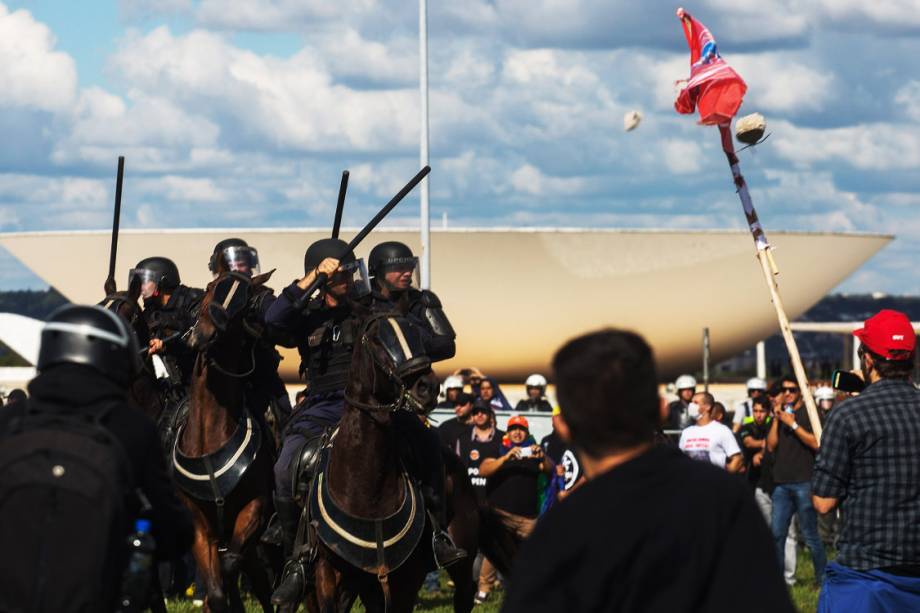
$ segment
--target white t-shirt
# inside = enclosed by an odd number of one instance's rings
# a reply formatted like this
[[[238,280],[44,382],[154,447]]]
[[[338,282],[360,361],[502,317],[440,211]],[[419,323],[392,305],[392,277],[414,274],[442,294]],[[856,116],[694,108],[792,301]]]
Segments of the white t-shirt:
[[[721,467],[725,466],[727,458],[740,453],[740,449],[732,431],[721,423],[713,421],[704,426],[691,426],[683,430],[679,443],[679,448],[692,459],[707,460],[713,464]]]

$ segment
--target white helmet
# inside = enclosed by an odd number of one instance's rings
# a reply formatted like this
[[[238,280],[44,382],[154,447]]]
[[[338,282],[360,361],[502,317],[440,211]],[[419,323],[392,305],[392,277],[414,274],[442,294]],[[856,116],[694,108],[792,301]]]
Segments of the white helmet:
[[[688,389],[695,389],[697,385],[697,381],[692,375],[685,374],[678,377],[675,382],[675,387],[677,390]]]
[[[453,389],[463,389],[464,386],[462,378],[458,376],[448,376],[445,380],[443,386],[444,390]]]
[[[829,400],[835,400],[836,395],[833,389],[826,386],[822,386],[817,388],[815,392],[814,397],[816,401]]]
[[[527,387],[536,387],[545,388],[547,385],[547,381],[543,375],[537,374],[533,374],[526,378],[525,385]]]
[[[767,384],[765,380],[757,377],[749,379],[746,384],[746,388],[749,390],[758,390],[767,391]]]

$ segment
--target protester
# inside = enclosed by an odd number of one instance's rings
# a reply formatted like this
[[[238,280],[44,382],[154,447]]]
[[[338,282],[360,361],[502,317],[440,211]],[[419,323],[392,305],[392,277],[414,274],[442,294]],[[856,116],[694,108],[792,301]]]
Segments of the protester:
[[[463,392],[464,385],[461,377],[457,376],[450,376],[445,379],[443,386],[445,395],[445,399],[437,404],[435,408],[442,409],[454,409],[457,403],[456,401],[459,394]]]
[[[715,403],[713,396],[707,392],[701,392],[693,395],[690,412],[699,412],[695,425],[689,426],[682,431],[678,447],[690,458],[709,462],[732,473],[739,472],[743,466],[742,456],[736,440],[730,429],[716,419],[717,415],[714,415]]]
[[[776,551],[780,565],[784,565],[786,541],[793,515],[797,514],[799,527],[812,556],[816,583],[822,580],[826,563],[826,552],[817,530],[817,514],[811,503],[811,483],[815,455],[819,446],[803,403],[800,389],[794,377],[784,376],[780,381],[782,392],[782,406],[774,407],[774,413],[767,439],[767,449],[774,454],[773,476],[774,482],[772,517],[772,529]]]
[[[538,411],[547,412],[553,411],[552,406],[547,400],[545,396],[547,381],[541,374],[532,374],[525,380],[526,397],[518,402],[514,410],[518,412]]]
[[[455,451],[466,466],[470,480],[481,502],[486,501],[486,478],[480,475],[480,467],[483,461],[489,458],[498,458],[504,453],[502,449],[502,441],[506,433],[494,426],[494,415],[490,407],[477,405],[472,408],[471,417],[471,426],[455,443]]]
[[[561,482],[553,492],[555,500],[562,500],[584,482],[584,477],[575,452],[567,442],[563,441],[559,433],[560,412],[558,408],[554,408],[552,414],[553,431],[541,440],[540,444],[545,454],[555,465],[555,477],[561,477]],[[545,510],[552,504],[552,499],[544,506]]]
[[[689,406],[692,398],[696,391],[697,382],[693,376],[685,374],[678,377],[675,382],[675,386],[678,398],[668,405],[668,416],[666,424],[666,429],[674,430],[683,429],[692,423],[692,417],[689,413]]]
[[[771,556],[770,536],[745,483],[703,462],[694,462],[667,446],[653,446],[653,434],[668,411],[657,393],[657,377],[651,349],[638,334],[606,329],[568,342],[553,358],[553,372],[561,412],[560,435],[576,447],[588,481],[543,517],[517,556],[503,610],[514,613],[577,611],[705,611],[790,612],[794,609]],[[673,520],[677,509],[686,522]]]
[[[465,435],[469,430],[472,424],[473,398],[470,394],[461,393],[455,397],[455,402],[453,408],[455,413],[455,417],[449,419],[440,424],[438,428],[438,432],[442,445],[454,450],[458,439]]]
[[[4,449],[3,479],[0,483],[0,542],[4,543],[0,564],[0,611],[114,611],[128,554],[126,540],[139,516],[149,520],[158,559],[176,558],[189,548],[194,534],[190,516],[176,497],[173,483],[167,473],[157,431],[153,421],[127,404],[127,388],[139,368],[137,343],[133,332],[119,316],[100,307],[67,305],[54,312],[43,327],[37,363],[38,375],[29,385],[31,400],[18,402],[0,415],[0,445]]]
[[[712,409],[711,416],[713,420],[727,427],[731,426],[732,422],[723,403],[719,402],[714,402]]]
[[[510,411],[511,409],[510,405],[494,379],[490,377],[486,377],[481,380],[479,387],[479,395],[478,399],[481,404],[487,404],[491,406],[493,410],[497,411],[501,410]]]
[[[552,462],[547,460],[541,447],[537,445],[529,432],[529,424],[525,416],[515,415],[508,420],[507,432],[502,441],[501,456],[482,459],[479,469],[480,476],[486,478],[486,494],[489,505],[498,513],[502,521],[522,538],[527,537],[533,529],[539,510],[539,477],[541,473],[549,475],[553,472]],[[483,577],[481,572],[478,592],[475,598],[477,602],[485,602],[491,587],[490,574]]]
[[[25,391],[19,388],[16,388],[9,392],[6,398],[6,406],[11,407],[21,402],[27,402],[28,397]]]
[[[910,381],[915,362],[916,337],[910,320],[902,312],[883,310],[869,319],[854,334],[862,343],[859,350],[861,371],[868,386],[858,396],[845,401],[831,411],[822,439],[813,477],[813,504],[819,512],[829,512],[839,505],[842,515],[836,560],[828,565],[817,609],[822,613],[837,611],[920,611],[920,438],[920,392]]]
[[[735,405],[735,412],[732,421],[732,431],[738,433],[745,421],[752,419],[753,400],[759,397],[765,397],[767,389],[767,384],[765,380],[758,377],[748,379],[746,385],[748,398],[740,402]]]
[[[766,441],[772,419],[771,403],[769,396],[761,395],[751,399],[752,417],[746,418],[738,434],[742,442],[742,448],[745,455],[745,463],[747,479],[754,491],[755,499],[763,514],[768,525],[772,523],[772,495],[773,489],[772,470],[773,456],[766,450]],[[785,543],[784,578],[788,585],[794,585],[797,560],[797,541],[793,522],[790,526]]]

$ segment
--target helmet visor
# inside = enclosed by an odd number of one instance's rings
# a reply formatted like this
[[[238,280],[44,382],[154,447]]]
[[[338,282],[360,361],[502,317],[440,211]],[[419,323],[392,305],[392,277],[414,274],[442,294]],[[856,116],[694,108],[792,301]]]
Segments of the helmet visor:
[[[260,268],[258,254],[255,248],[247,246],[230,246],[220,252],[227,269],[231,272],[237,272],[251,277],[260,274]]]
[[[408,289],[410,287],[420,287],[419,268],[419,260],[417,256],[408,257],[388,258],[380,267],[380,271],[378,275],[378,281],[383,281],[390,287],[399,291]]]
[[[341,264],[337,272],[331,276],[327,283],[328,291],[334,295],[344,296],[346,294],[354,298],[359,298],[365,296],[370,293],[370,285],[366,267],[363,259],[359,258],[351,262],[346,262]]]
[[[157,293],[162,274],[159,272],[147,269],[130,269],[129,274],[128,284],[130,288],[133,283],[140,283],[140,296],[145,299],[152,297]]]

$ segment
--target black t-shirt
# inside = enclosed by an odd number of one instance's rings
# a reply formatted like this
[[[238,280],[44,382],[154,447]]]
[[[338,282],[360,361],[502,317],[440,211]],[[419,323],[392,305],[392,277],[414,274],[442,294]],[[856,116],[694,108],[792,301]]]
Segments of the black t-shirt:
[[[501,443],[504,432],[496,429],[491,439],[484,441],[474,439],[471,427],[465,434],[458,439],[456,445],[458,449],[460,458],[466,467],[471,482],[480,500],[485,502],[487,478],[479,476],[479,467],[482,461],[487,458],[498,458],[503,454]]]
[[[498,509],[509,513],[535,519],[539,511],[539,500],[538,483],[541,460],[536,458],[522,458],[509,460],[503,464],[501,468],[487,479],[486,492],[489,504]],[[507,449],[501,448],[500,455],[506,453]]]
[[[743,451],[747,478],[752,487],[759,487],[769,493],[773,490],[772,474],[772,467],[773,455],[765,449],[760,466],[753,466],[753,456],[760,451],[744,446],[744,439],[748,437],[758,441],[766,439],[770,428],[770,421],[765,421],[761,426],[751,421],[743,424],[738,433],[738,437],[741,442],[740,446]]]
[[[772,537],[747,485],[708,463],[695,462],[674,449],[658,446],[586,483],[542,517],[516,557],[503,609],[507,613],[557,613],[561,611],[596,612],[735,612],[741,608],[750,613],[782,613],[794,611],[776,559]]]
[[[545,454],[556,466],[561,464],[564,468],[565,488],[567,490],[574,486],[582,474],[581,468],[576,454],[559,436],[554,430],[553,432],[542,439],[541,444]]]
[[[815,452],[801,441],[796,433],[790,428],[779,422],[778,426],[778,441],[774,454],[773,481],[777,484],[811,481],[815,456]],[[803,405],[799,410],[795,410],[795,420],[806,432],[812,432],[811,425],[806,410]]]
[[[688,404],[679,399],[671,402],[668,406],[668,417],[665,429],[674,430],[681,429],[684,424],[684,417],[687,410]]]
[[[455,417],[442,422],[437,428],[440,439],[442,444],[450,448],[451,450],[456,452],[456,444],[459,438],[464,435],[469,433],[471,429],[471,425],[463,423]]]

